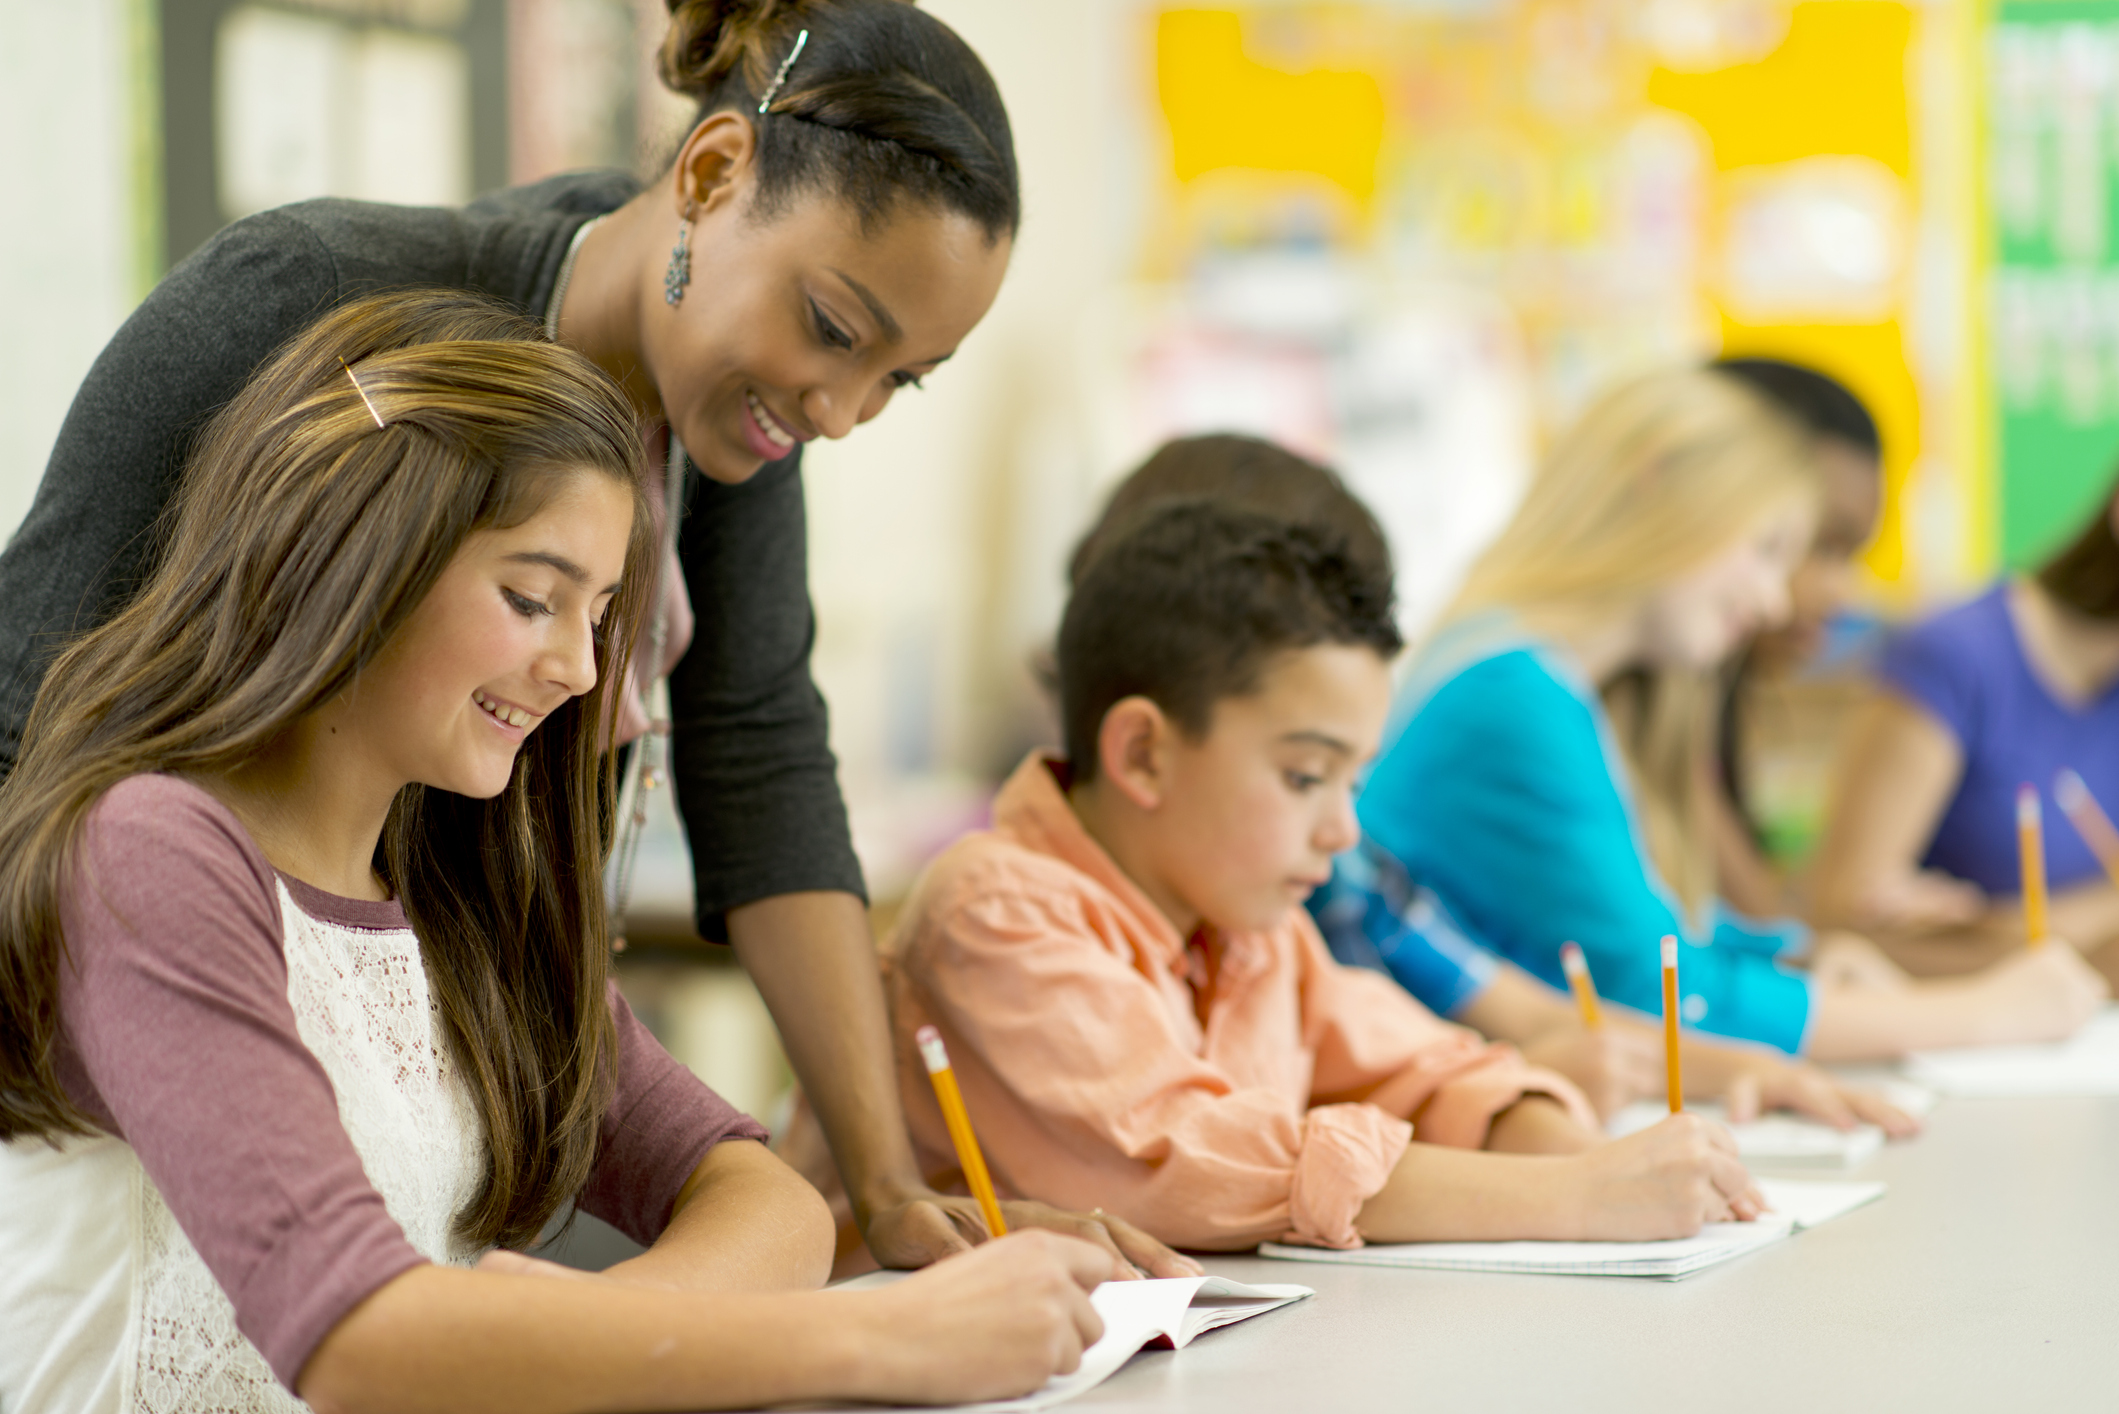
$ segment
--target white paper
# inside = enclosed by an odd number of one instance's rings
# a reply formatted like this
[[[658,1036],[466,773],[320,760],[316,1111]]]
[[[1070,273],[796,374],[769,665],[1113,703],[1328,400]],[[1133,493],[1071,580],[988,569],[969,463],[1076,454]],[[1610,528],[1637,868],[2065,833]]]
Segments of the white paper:
[[[1761,1166],[1846,1170],[1865,1162],[1881,1149],[1886,1137],[1879,1127],[1863,1123],[1846,1132],[1788,1114],[1774,1113],[1745,1124],[1728,1126],[1744,1162]],[[1643,1102],[1623,1107],[1606,1126],[1612,1137],[1622,1137],[1643,1130],[1667,1117],[1667,1105]],[[1721,1106],[1713,1104],[1690,1105],[1687,1110],[1722,1124],[1727,1122]]]
[[[1311,1287],[1287,1284],[1243,1284],[1226,1278],[1207,1277],[1103,1283],[1091,1293],[1090,1300],[1105,1324],[1104,1335],[1085,1352],[1076,1372],[1050,1380],[1042,1388],[1020,1398],[947,1407],[981,1414],[1041,1410],[1064,1402],[1104,1382],[1145,1346],[1162,1340],[1179,1349],[1203,1332],[1241,1321],[1316,1294]],[[908,1272],[876,1272],[832,1287],[836,1291],[872,1289],[904,1279]]]
[[[1691,1238],[1645,1242],[1565,1242],[1417,1243],[1371,1246],[1348,1251],[1264,1244],[1260,1255],[1281,1259],[1448,1270],[1542,1274],[1616,1276],[1676,1280],[1782,1240],[1795,1231],[1819,1225],[1883,1195],[1883,1183],[1839,1183],[1761,1179],[1757,1185],[1773,1210],[1754,1222],[1709,1224]]]
[[[1789,1218],[1797,1230],[1813,1228],[1881,1198],[1888,1189],[1884,1182],[1835,1182],[1804,1180],[1759,1179],[1756,1184],[1774,1211]]]
[[[1907,1059],[1906,1072],[1911,1079],[1951,1097],[2119,1096],[2119,1007],[2105,1007],[2071,1040],[2052,1044],[1951,1049],[1916,1053]]]

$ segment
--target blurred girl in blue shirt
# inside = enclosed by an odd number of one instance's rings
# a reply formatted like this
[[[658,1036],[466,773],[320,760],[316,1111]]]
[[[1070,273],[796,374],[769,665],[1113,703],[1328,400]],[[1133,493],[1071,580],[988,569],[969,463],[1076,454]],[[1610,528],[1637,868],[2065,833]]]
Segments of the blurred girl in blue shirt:
[[[1705,770],[1714,723],[1712,671],[1741,639],[1787,615],[1789,577],[1815,531],[1819,490],[1802,431],[1733,379],[1701,368],[1643,377],[1602,399],[1551,451],[1511,524],[1481,558],[1399,693],[1393,735],[1358,804],[1364,830],[1470,930],[1540,980],[1561,986],[1560,944],[1579,941],[1605,996],[1646,1013],[1660,1010],[1659,938],[1680,937],[1681,1017],[1696,1029],[1840,1060],[1976,1041],[2046,1039],[2072,1033],[2103,997],[2103,982],[2066,946],[2018,955],[1973,978],[1922,984],[1885,971],[1867,949],[1847,949],[1859,965],[1835,966],[1830,948],[1806,974],[1813,938],[1795,920],[1747,920],[1717,900]],[[1599,688],[1620,683],[1608,707]]]

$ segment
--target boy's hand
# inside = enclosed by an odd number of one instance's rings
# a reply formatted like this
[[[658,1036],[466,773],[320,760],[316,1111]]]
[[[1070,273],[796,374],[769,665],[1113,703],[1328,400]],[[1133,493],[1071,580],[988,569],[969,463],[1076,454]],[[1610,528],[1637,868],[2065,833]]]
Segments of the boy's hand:
[[[872,1292],[849,1292],[838,1298],[848,1307],[840,1324],[852,1342],[853,1366],[861,1373],[856,1397],[881,1403],[951,1404],[1018,1397],[1078,1368],[1084,1351],[1103,1335],[1103,1325],[1087,1294],[1109,1275],[1109,1254],[1084,1242],[1034,1231],[1009,1235],[944,1260],[895,1285]]]
[[[1755,1219],[1767,1206],[1737,1156],[1734,1140],[1723,1127],[1689,1114],[1678,1114],[1647,1129],[1571,1158],[1578,1233],[1583,1240],[1643,1241],[1690,1237],[1709,1222]]]
[[[1607,1119],[1619,1109],[1644,1095],[1661,1094],[1664,1084],[1664,1066],[1659,1037],[1645,1028],[1607,1024],[1592,1030],[1576,1022],[1545,1032],[1521,1048],[1526,1061],[1554,1070],[1575,1082],[1583,1091],[1600,1118]]]

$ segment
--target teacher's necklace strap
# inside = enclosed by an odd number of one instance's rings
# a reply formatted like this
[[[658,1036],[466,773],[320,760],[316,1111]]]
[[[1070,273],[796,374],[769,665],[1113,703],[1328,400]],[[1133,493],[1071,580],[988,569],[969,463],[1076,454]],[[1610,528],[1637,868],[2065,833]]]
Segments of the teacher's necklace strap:
[[[633,745],[618,802],[619,833],[613,849],[608,880],[609,933],[614,951],[623,951],[627,944],[627,919],[639,846],[649,818],[652,794],[668,781],[667,768],[670,707],[666,677],[661,672],[669,631],[666,592],[657,594],[644,650],[654,673],[644,693],[649,727]],[[674,428],[669,429],[664,481],[665,511],[658,575],[673,561],[688,465]]]
[[[599,216],[591,219],[579,227],[571,239],[545,310],[543,320],[544,333],[550,339],[557,343],[560,318],[565,296],[570,284],[581,249],[588,235],[606,218]]]

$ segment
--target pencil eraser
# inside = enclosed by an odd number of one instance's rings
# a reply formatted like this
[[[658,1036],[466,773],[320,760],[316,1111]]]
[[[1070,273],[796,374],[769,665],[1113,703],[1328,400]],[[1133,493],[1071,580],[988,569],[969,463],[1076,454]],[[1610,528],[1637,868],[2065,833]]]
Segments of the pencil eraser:
[[[1563,944],[1561,951],[1561,958],[1565,974],[1571,978],[1578,978],[1586,972],[1586,963],[1581,948],[1574,942],[1570,941]]]
[[[915,1033],[915,1039],[926,1067],[930,1074],[949,1069],[949,1062],[946,1049],[937,1028],[930,1024],[921,1026]]]
[[[2026,783],[2019,786],[2017,797],[2017,816],[2019,826],[2032,826],[2040,823],[2040,805],[2038,793],[2034,785]]]
[[[1675,935],[1665,935],[1661,941],[1661,958],[1663,967],[1667,969],[1674,969],[1677,964],[1677,952],[1678,944]]]

